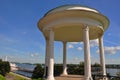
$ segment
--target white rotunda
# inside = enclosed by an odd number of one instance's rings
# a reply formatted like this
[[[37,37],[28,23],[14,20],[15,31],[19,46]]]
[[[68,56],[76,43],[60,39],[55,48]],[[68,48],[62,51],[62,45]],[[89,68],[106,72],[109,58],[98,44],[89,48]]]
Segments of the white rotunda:
[[[46,48],[45,65],[45,72],[44,76],[47,76],[46,80],[55,80],[54,77],[54,41],[59,41],[63,42],[63,74],[61,75],[69,75],[67,74],[66,57],[66,43],[69,42],[84,42],[84,53],[85,71],[85,79],[83,80],[92,80],[91,71],[91,64],[90,53],[90,49],[89,40],[98,39],[99,43],[100,61],[102,68],[102,75],[106,76],[105,60],[104,55],[103,37],[104,33],[108,27],[109,26],[109,22],[108,18],[95,9],[84,6],[76,5],[65,5],[53,9],[49,11],[45,14],[43,18],[39,20],[38,24],[38,28],[42,31],[46,41]]]

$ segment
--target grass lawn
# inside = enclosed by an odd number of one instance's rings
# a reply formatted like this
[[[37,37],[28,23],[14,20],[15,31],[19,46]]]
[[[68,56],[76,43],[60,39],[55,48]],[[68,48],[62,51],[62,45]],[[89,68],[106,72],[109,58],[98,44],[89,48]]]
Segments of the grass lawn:
[[[11,72],[6,75],[6,80],[32,80],[28,78],[14,73]]]

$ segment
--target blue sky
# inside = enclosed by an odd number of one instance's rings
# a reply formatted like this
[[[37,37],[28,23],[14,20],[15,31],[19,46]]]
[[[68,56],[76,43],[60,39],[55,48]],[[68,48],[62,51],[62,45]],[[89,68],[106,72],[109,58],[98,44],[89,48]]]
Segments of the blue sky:
[[[9,61],[21,62],[40,63],[44,63],[45,53],[45,40],[43,35],[38,29],[37,24],[38,20],[42,18],[46,12],[56,7],[67,4],[79,4],[84,6],[88,6],[96,9],[100,11],[100,12],[108,17],[110,21],[110,25],[107,31],[105,32],[104,37],[105,52],[106,64],[120,64],[120,26],[120,8],[119,10],[120,4],[119,6],[120,1],[118,0],[70,0],[0,0],[0,58],[4,59],[6,55],[7,56]],[[75,42],[77,43],[67,43],[67,63],[79,63],[80,61],[84,61],[84,54],[83,47],[83,43],[79,43]],[[97,42],[98,44],[97,40],[95,40],[90,42],[91,46],[91,57],[92,63],[97,62],[99,62],[98,46]],[[62,63],[62,43],[60,42],[55,42],[54,57],[55,55],[55,63]]]

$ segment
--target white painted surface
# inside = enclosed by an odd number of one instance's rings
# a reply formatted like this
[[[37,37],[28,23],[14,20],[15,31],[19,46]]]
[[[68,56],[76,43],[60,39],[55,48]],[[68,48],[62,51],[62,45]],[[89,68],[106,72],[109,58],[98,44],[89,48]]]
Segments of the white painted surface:
[[[104,37],[100,37],[99,40],[99,45],[100,57],[100,61],[102,68],[102,75],[106,75],[105,60],[104,53],[104,51],[103,38]]]
[[[66,58],[67,57],[66,54],[66,43],[68,42],[63,42],[63,71],[62,75],[68,75],[67,71]]]
[[[49,31],[49,56],[48,63],[49,61],[48,70],[48,75],[47,80],[55,80],[54,77],[54,33],[51,28]]]
[[[85,64],[84,62],[85,66],[84,65],[85,69],[84,67],[85,70],[85,80],[90,80],[91,78],[91,62],[90,55],[90,51],[89,38],[89,27],[85,25],[83,29],[83,33],[84,47],[84,58]]]

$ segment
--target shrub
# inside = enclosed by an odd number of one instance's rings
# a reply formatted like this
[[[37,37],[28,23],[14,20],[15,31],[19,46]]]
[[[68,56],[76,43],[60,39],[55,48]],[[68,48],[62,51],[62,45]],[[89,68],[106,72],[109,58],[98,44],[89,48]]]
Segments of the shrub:
[[[46,80],[42,78],[37,78],[39,79],[31,79],[34,80]]]
[[[118,71],[117,76],[120,77],[120,72],[119,73]]]
[[[6,62],[3,62],[3,65],[6,72],[9,73],[10,71],[10,65],[8,61],[4,61]]]
[[[7,75],[5,74],[10,72],[10,66],[9,62],[3,61],[0,60],[0,74],[4,76]]]
[[[62,64],[55,64],[54,67],[54,75],[57,76],[61,75],[63,70],[63,68]]]
[[[91,66],[93,67],[100,67],[102,66],[98,63],[96,63]]]
[[[42,78],[44,74],[44,69],[43,69],[41,64],[37,64],[33,72],[32,77],[34,79]]]
[[[4,78],[1,74],[0,76],[0,80],[6,80],[5,77]]]

